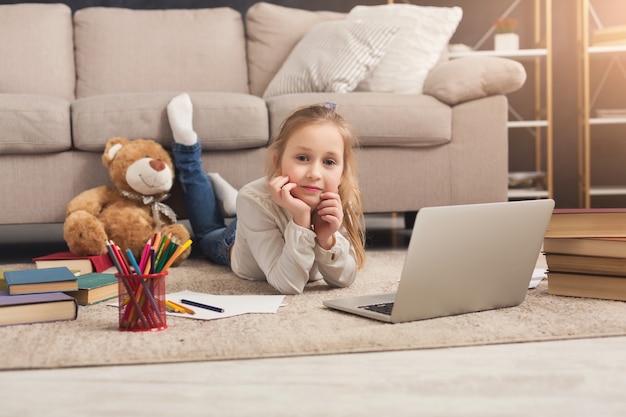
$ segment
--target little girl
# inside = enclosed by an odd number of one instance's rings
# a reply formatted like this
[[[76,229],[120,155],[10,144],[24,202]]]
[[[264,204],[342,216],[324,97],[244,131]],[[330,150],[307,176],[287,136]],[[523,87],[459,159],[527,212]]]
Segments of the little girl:
[[[175,142],[172,146],[174,159],[195,238],[204,255],[216,263],[229,266],[239,277],[254,280],[264,279],[282,294],[300,294],[308,282],[323,279],[331,286],[346,287],[354,281],[357,269],[363,266],[365,261],[363,217],[355,169],[355,156],[352,149],[357,140],[354,130],[335,110],[332,103],[305,107],[297,110],[284,121],[278,136],[269,148],[266,176],[247,184],[239,191],[236,201],[236,219],[227,226],[214,191],[214,185],[203,170],[201,159],[201,146],[193,129],[192,117],[193,107],[189,96],[185,93],[175,97],[166,107]]]

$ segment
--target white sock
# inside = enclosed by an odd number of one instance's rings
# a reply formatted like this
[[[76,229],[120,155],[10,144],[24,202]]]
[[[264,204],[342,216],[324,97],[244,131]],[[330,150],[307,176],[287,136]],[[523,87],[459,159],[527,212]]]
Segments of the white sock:
[[[193,117],[193,106],[190,98],[187,93],[182,93],[171,100],[167,106],[167,113],[170,125],[175,141],[178,143],[189,146],[194,145],[197,141],[197,135],[193,128],[192,115]]]
[[[214,191],[217,198],[224,217],[234,217],[236,214],[236,201],[238,190],[236,189],[229,183],[218,173],[207,173],[213,185]]]

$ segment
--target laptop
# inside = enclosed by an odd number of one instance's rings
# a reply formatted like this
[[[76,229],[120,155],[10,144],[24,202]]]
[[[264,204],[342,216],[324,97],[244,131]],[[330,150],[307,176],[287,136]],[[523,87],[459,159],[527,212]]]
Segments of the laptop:
[[[554,206],[553,199],[534,200],[432,207],[420,208],[415,221],[398,287],[395,293],[363,296],[323,301],[326,307],[386,322],[395,323],[428,319],[515,306],[523,303],[542,246],[543,240]]]

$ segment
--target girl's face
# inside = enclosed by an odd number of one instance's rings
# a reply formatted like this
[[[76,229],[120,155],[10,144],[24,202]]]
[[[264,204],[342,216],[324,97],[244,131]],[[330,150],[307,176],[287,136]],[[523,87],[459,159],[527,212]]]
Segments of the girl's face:
[[[315,208],[321,200],[320,195],[324,192],[338,192],[338,188],[342,179],[344,155],[344,146],[343,139],[338,129],[332,123],[325,123],[305,126],[294,132],[287,142],[279,167],[279,175],[287,176],[290,182],[298,185],[290,192],[293,196],[307,203],[311,208]]]

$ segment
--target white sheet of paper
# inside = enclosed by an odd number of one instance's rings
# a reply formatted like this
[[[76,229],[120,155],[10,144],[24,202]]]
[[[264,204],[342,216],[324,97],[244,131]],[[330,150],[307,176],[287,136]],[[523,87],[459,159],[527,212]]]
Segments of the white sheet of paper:
[[[530,283],[528,288],[531,289],[536,288],[541,281],[547,277],[546,270],[545,268],[535,268],[532,275]]]
[[[283,302],[285,295],[218,295],[194,292],[186,290],[178,292],[167,294],[166,299],[182,305],[193,310],[196,314],[172,313],[169,312],[166,314],[180,317],[204,320],[210,320],[251,313],[276,313]],[[216,312],[202,308],[184,304],[181,303],[181,298],[224,309],[223,313]]]

